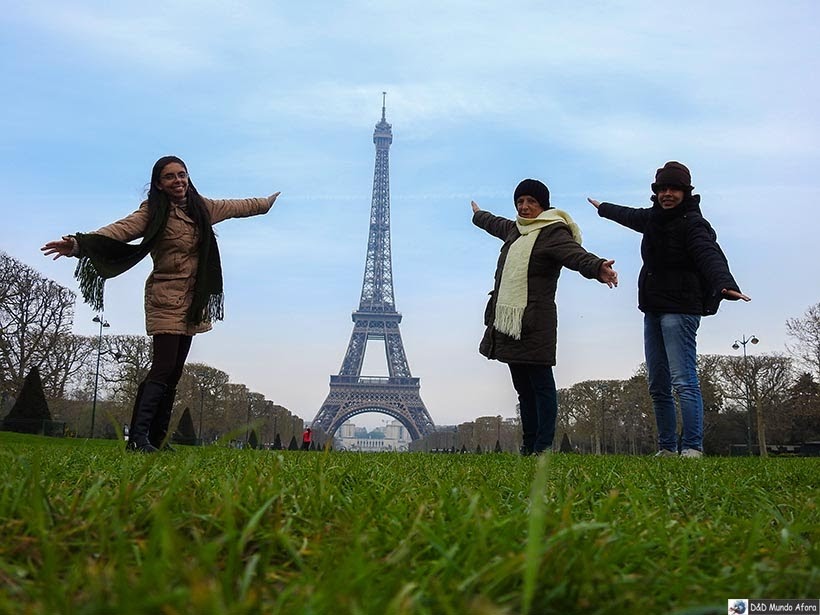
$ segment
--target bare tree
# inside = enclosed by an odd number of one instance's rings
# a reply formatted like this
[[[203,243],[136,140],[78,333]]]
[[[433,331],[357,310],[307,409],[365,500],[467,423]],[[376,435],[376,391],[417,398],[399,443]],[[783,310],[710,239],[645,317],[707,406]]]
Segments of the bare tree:
[[[617,406],[618,394],[622,384],[618,381],[585,381],[559,391],[559,410],[566,415],[566,422],[574,427],[568,431],[576,437],[572,441],[589,443],[583,447],[597,454],[605,453],[607,439],[613,442],[612,450],[618,449],[614,439],[621,426],[617,424],[619,419],[612,423],[613,408]]]
[[[222,401],[220,414],[214,413],[214,418],[218,417],[219,421],[216,426],[221,433],[230,434],[233,439],[244,439],[247,435],[242,428],[246,425],[249,411],[249,390],[244,384],[228,383],[222,387]]]
[[[197,431],[198,440],[208,441],[223,432],[217,426],[224,415],[224,410],[222,402],[224,398],[224,387],[228,384],[229,378],[227,373],[202,363],[190,363],[185,366],[182,378],[178,386],[177,402],[190,407]]]
[[[656,449],[657,433],[652,401],[649,395],[645,369],[645,365],[643,363],[634,376],[622,384],[618,410],[622,417],[625,429],[627,452],[631,454],[640,454],[654,452]]]
[[[587,401],[586,391],[576,383],[571,387],[558,390],[559,410],[558,414],[557,431],[562,431],[570,434],[570,438],[575,445],[587,453],[600,450],[595,444],[600,442],[596,437],[596,423],[592,414],[591,408]]]
[[[60,334],[54,338],[53,352],[43,354],[43,359],[40,365],[40,371],[43,375],[44,389],[47,396],[52,399],[64,398],[70,396],[72,388],[76,389],[83,378],[91,370],[92,358],[96,350],[97,339],[93,336],[81,336],[70,334]]]
[[[73,321],[73,313],[76,296],[72,291],[42,276],[33,269],[14,259],[4,252],[0,252],[0,392],[15,394],[22,384],[25,376],[34,366],[41,371],[44,388],[51,395],[64,393],[67,380],[79,371],[92,350],[83,339],[73,339],[70,332]]]
[[[791,360],[787,357],[775,354],[768,355],[752,355],[744,359],[740,357],[725,357],[721,367],[721,375],[724,382],[724,389],[727,397],[745,401],[748,413],[754,410],[758,445],[761,456],[766,456],[766,412],[770,413],[782,407],[782,401],[786,398],[791,381]]]
[[[814,375],[816,379],[820,381],[820,302],[809,307],[802,318],[791,318],[786,321],[787,334],[795,341],[791,344],[787,344],[787,348],[799,363],[805,367]]]
[[[809,373],[802,373],[790,389],[786,404],[790,421],[789,428],[789,443],[801,443],[820,439],[820,386]]]
[[[134,401],[140,383],[144,380],[150,368],[152,359],[152,342],[150,337],[135,335],[117,335],[104,338],[104,345],[102,350],[105,361],[102,378],[111,391],[114,400],[120,403],[127,404]]]

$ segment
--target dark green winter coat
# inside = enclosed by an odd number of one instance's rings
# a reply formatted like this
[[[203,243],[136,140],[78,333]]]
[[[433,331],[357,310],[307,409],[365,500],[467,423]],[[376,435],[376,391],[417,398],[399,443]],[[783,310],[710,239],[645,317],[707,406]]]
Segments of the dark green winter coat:
[[[517,340],[494,329],[495,303],[507,254],[512,243],[521,236],[514,221],[479,210],[473,217],[473,223],[504,242],[499,257],[495,274],[495,285],[485,310],[484,323],[487,327],[479,348],[480,353],[488,358],[507,363],[522,363],[554,366],[556,362],[557,322],[557,311],[555,301],[558,280],[563,266],[572,269],[589,279],[596,279],[604,259],[588,252],[574,240],[568,225],[561,223],[555,223],[540,230],[530,257],[528,272],[527,305],[523,313],[521,339]]]

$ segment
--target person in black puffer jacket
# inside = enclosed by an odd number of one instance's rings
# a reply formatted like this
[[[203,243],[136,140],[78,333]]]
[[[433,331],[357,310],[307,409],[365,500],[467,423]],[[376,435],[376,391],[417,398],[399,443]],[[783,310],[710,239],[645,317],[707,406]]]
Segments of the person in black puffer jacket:
[[[701,457],[703,449],[703,403],[696,368],[696,336],[701,317],[715,314],[722,299],[751,301],[749,297],[742,294],[730,271],[727,260],[718,243],[716,233],[700,211],[700,195],[694,195],[689,169],[679,162],[670,161],[657,171],[652,188],[652,208],[634,208],[588,199],[600,216],[642,233],[641,254],[643,262],[638,281],[638,307],[644,314],[644,342],[649,386],[658,428],[659,456],[670,456],[678,453],[677,426],[673,389],[679,396],[682,419],[681,457]]]

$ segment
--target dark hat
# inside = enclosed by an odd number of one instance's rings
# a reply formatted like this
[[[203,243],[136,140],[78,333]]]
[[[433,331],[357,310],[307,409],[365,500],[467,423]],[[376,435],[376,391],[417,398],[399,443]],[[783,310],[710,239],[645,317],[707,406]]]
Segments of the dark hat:
[[[654,183],[651,186],[653,193],[657,193],[658,187],[662,185],[680,187],[686,192],[691,192],[694,188],[691,184],[691,175],[689,169],[684,165],[675,161],[669,161],[661,168],[657,170]]]
[[[548,187],[538,180],[532,179],[523,179],[516,188],[514,192],[514,204],[522,195],[527,195],[536,199],[541,206],[545,210],[550,208],[550,195]]]

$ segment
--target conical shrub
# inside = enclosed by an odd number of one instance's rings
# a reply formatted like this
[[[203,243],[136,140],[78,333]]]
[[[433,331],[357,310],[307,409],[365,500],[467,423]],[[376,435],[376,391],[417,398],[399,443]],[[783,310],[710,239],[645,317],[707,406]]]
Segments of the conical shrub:
[[[43,435],[51,421],[51,416],[44,393],[38,367],[32,367],[25,379],[16,401],[3,423],[2,430]]]

